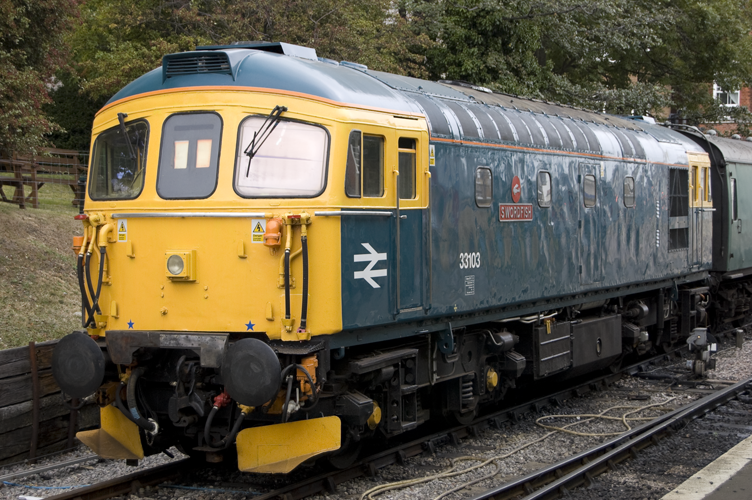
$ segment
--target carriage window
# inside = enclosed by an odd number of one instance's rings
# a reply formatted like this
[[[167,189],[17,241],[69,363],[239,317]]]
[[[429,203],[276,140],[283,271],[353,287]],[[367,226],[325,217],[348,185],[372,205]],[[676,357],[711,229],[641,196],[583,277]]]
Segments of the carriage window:
[[[353,130],[350,134],[348,144],[346,165],[345,188],[345,192],[348,197],[361,198],[361,131],[357,130]]]
[[[712,200],[711,186],[710,173],[710,167],[706,167],[702,170],[704,171],[705,183],[705,190],[706,188],[705,196],[705,200],[709,202],[713,201]]]
[[[384,178],[383,174],[384,170],[384,151],[384,138],[375,136],[363,135],[363,186],[362,191],[364,197],[381,197],[384,193]]]
[[[737,190],[736,179],[731,179],[731,200],[730,200],[732,215],[732,220],[734,221],[738,219],[738,211]]]
[[[551,206],[552,198],[552,186],[550,173],[546,171],[538,171],[537,183],[538,203],[541,208],[546,208]]]
[[[492,206],[493,196],[492,173],[489,168],[483,167],[476,168],[475,181],[475,196],[477,207],[486,208]]]
[[[705,196],[704,192],[705,190],[705,179],[703,173],[704,168],[695,166],[693,168],[695,175],[696,182],[697,186],[696,185],[695,202],[701,202]]]
[[[89,193],[91,198],[95,200],[110,199],[134,199],[141,193],[144,183],[144,173],[146,165],[146,154],[149,128],[146,121],[141,120],[124,124],[126,132],[124,135],[120,126],[114,127],[100,134],[95,141],[91,165],[91,178],[89,182]]]
[[[623,199],[625,207],[630,208],[635,208],[635,181],[633,177],[626,177],[624,181]]]
[[[594,175],[585,175],[584,178],[583,192],[583,196],[584,206],[588,208],[595,206],[597,200],[596,189],[596,179]]]
[[[157,187],[158,194],[163,198],[170,199],[205,198],[211,195],[216,188],[222,124],[221,118],[216,113],[189,113],[173,115],[166,120],[163,128],[161,149],[158,172]]]
[[[416,143],[415,139],[409,138],[399,138],[398,144],[399,162],[399,174],[398,178],[399,186],[399,199],[414,199],[416,196]]]
[[[254,138],[254,134],[260,130],[267,117],[263,116],[249,116],[240,125],[240,141],[236,158],[235,189],[240,196],[257,198],[280,197],[315,197],[325,189],[329,136],[327,130],[320,126],[281,119],[251,159],[245,153]]]

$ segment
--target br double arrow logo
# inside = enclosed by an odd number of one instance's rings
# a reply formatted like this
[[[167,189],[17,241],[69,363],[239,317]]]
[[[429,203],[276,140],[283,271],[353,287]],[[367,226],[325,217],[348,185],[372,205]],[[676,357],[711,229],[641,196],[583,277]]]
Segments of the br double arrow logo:
[[[369,253],[365,254],[354,254],[354,262],[368,262],[368,264],[364,270],[354,272],[354,279],[364,279],[368,284],[374,288],[380,288],[380,285],[372,278],[387,276],[387,269],[374,270],[373,267],[380,261],[387,261],[387,253],[379,253],[368,243],[360,243]]]

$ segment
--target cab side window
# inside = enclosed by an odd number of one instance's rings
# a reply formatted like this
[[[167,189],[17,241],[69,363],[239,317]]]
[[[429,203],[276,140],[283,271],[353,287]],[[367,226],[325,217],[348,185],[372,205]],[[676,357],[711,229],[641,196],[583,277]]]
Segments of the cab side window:
[[[347,152],[345,183],[345,191],[347,196],[352,198],[369,197],[382,197],[384,192],[384,137],[363,134],[360,130],[353,130],[350,134]]]
[[[399,199],[414,199],[416,196],[416,143],[415,139],[409,138],[399,138],[398,144],[399,162],[399,174],[398,178],[399,186]]]

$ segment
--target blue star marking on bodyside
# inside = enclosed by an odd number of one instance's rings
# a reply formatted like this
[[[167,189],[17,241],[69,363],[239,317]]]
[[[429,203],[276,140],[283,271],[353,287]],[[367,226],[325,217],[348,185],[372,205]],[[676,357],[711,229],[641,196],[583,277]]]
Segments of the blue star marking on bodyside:
[[[129,329],[133,329],[134,324],[135,323],[131,321],[133,320],[129,320],[128,325]]]
[[[247,327],[247,331],[249,330],[253,331],[255,324],[252,323],[252,321],[249,321],[249,323],[245,325]]]

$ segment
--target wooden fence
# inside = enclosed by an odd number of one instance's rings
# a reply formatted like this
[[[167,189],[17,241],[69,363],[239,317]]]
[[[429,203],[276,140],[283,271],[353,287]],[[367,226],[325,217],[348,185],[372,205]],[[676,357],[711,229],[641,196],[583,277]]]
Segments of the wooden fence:
[[[27,347],[9,349],[0,351],[0,465],[37,457],[76,446],[75,434],[78,430],[97,426],[99,422],[98,406],[87,400],[79,410],[71,409],[70,401],[64,401],[63,396],[52,375],[51,368],[52,352],[57,340],[38,344],[32,343]]]
[[[80,206],[84,203],[84,192],[87,169],[86,158],[89,153],[60,149],[43,149],[41,155],[0,154],[0,201],[16,204],[25,209],[27,204],[39,209],[39,190],[47,183],[68,185],[73,192],[73,205]],[[3,186],[10,186],[15,188],[12,196],[7,196],[3,190]],[[30,193],[26,194],[25,187],[30,187]]]

